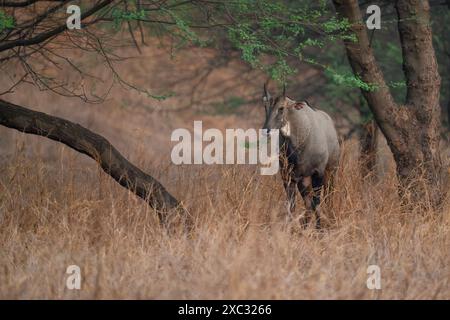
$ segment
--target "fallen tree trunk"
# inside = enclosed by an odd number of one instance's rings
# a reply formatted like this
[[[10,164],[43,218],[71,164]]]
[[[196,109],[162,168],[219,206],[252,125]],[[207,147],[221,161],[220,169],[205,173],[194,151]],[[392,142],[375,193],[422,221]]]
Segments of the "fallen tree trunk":
[[[39,135],[62,143],[77,151],[86,155],[95,160],[103,170],[122,186],[131,191],[144,200],[157,212],[162,222],[164,222],[168,211],[179,210],[184,211],[178,200],[173,197],[158,181],[135,166],[122,156],[118,150],[105,138],[79,125],[64,119],[52,116],[41,112],[37,112],[5,101],[0,99],[0,125],[19,130],[24,133]]]

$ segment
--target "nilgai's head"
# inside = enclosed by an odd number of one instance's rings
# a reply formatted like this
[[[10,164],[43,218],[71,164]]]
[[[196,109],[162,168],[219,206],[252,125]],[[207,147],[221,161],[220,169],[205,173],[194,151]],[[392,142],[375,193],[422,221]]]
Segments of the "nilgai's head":
[[[299,109],[304,106],[298,103],[286,96],[285,91],[285,87],[283,88],[283,92],[280,96],[272,97],[268,91],[266,82],[264,85],[263,98],[263,103],[265,110],[265,120],[263,128],[267,130],[268,135],[272,129],[279,129],[282,135],[289,136],[290,132],[288,117],[289,110],[293,109],[291,108]]]

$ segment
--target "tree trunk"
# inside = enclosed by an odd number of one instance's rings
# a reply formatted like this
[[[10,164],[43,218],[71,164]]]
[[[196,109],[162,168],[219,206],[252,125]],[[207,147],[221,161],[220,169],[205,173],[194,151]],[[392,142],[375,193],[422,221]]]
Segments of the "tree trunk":
[[[432,202],[436,204],[440,201],[439,193],[423,189],[439,185],[441,164],[439,154],[439,139],[440,125],[439,98],[440,79],[432,42],[432,36],[429,18],[429,6],[428,1],[418,0],[398,0],[395,5],[399,21],[398,26],[401,41],[403,60],[403,67],[408,87],[405,105],[399,105],[395,103],[381,71],[375,60],[373,52],[370,46],[365,24],[363,20],[357,0],[333,0],[336,10],[341,17],[348,19],[351,24],[351,29],[357,37],[357,42],[344,41],[348,58],[354,73],[367,83],[375,85],[376,89],[372,91],[362,91],[378,125],[385,136],[396,161],[399,179],[402,185],[413,191],[414,198],[422,200],[426,193],[433,196]]]
[[[378,128],[374,120],[372,120],[363,126],[362,130],[361,139],[361,155],[360,159],[362,166],[362,173],[363,177],[370,176],[368,175],[373,174],[375,169],[376,169],[378,133]]]
[[[447,130],[450,131],[450,98],[447,103]]]
[[[125,188],[131,191],[144,200],[157,212],[162,222],[166,221],[166,213],[173,209],[183,211],[182,207],[178,201],[155,179],[142,171],[127,160],[103,137],[79,125],[63,119],[27,109],[0,99],[0,125],[16,129],[22,132],[43,136],[62,143],[77,151],[90,157],[96,161],[104,171]]]

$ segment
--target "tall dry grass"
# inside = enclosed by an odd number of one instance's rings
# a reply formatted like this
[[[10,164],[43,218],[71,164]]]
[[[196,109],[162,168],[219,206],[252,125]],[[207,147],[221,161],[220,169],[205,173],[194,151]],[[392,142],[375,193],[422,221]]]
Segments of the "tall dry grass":
[[[287,228],[283,226],[286,199],[279,176],[260,176],[258,168],[251,166],[174,166],[170,164],[170,134],[174,128],[192,128],[192,120],[202,120],[205,128],[260,128],[264,115],[259,101],[262,83],[261,77],[242,63],[222,66],[208,76],[206,81],[199,86],[205,66],[215,53],[208,49],[186,50],[175,59],[156,44],[142,48],[144,55],[121,65],[122,73],[129,81],[158,94],[174,91],[177,95],[163,102],[155,102],[130,91],[114,90],[105,103],[95,106],[21,86],[17,93],[5,95],[6,100],[74,121],[106,137],[131,161],[160,180],[194,214],[195,230],[189,239],[181,232],[169,233],[160,226],[153,211],[141,200],[119,186],[97,168],[92,160],[46,138],[28,136],[0,127],[0,298],[237,298],[269,299],[356,298],[415,299],[450,298],[450,207],[447,199],[442,210],[435,211],[426,204],[410,207],[398,198],[395,177],[390,168],[379,178],[361,176],[356,143],[345,143],[335,190],[323,208],[325,228],[320,233],[313,229],[300,230],[293,224]],[[212,103],[223,102],[232,96],[259,99],[253,104],[245,104],[238,114],[216,116],[199,112]],[[66,289],[67,267],[74,264],[80,266],[82,273],[81,291]],[[373,264],[380,265],[382,289],[373,291],[366,288],[367,267]],[[78,57],[77,61],[93,74],[106,79],[112,78],[98,60]],[[185,108],[196,105],[185,113],[164,113],[155,110]],[[349,125],[339,117],[333,116],[342,128]],[[311,69],[298,75],[317,72]]]
[[[89,160],[65,147],[54,143],[48,148],[41,147],[46,143],[43,138],[25,137],[18,134],[13,136],[16,144],[12,153],[0,161],[0,298],[53,298],[76,299],[129,298],[164,299],[168,298],[239,299],[374,299],[450,299],[450,210],[447,202],[442,211],[434,211],[426,206],[405,207],[397,196],[394,176],[389,174],[380,179],[361,177],[355,143],[345,143],[335,191],[324,206],[325,228],[320,232],[313,229],[301,230],[282,226],[285,196],[279,176],[261,176],[255,166],[175,166],[152,162],[142,155],[132,158],[142,168],[160,178],[172,193],[182,200],[194,216],[196,223],[195,229],[190,239],[181,232],[169,233],[160,227],[152,210],[142,201],[116,184]],[[68,290],[65,285],[67,267],[74,264],[80,266],[82,273],[82,290]],[[367,267],[373,263],[381,267],[381,290],[370,290],[366,287]]]

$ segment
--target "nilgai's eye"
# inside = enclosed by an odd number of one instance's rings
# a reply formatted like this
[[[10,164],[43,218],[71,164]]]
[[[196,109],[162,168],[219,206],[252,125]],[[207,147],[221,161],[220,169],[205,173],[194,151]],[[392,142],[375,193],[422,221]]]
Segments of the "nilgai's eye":
[[[280,107],[279,110],[279,111],[283,111],[284,109],[284,107]]]

